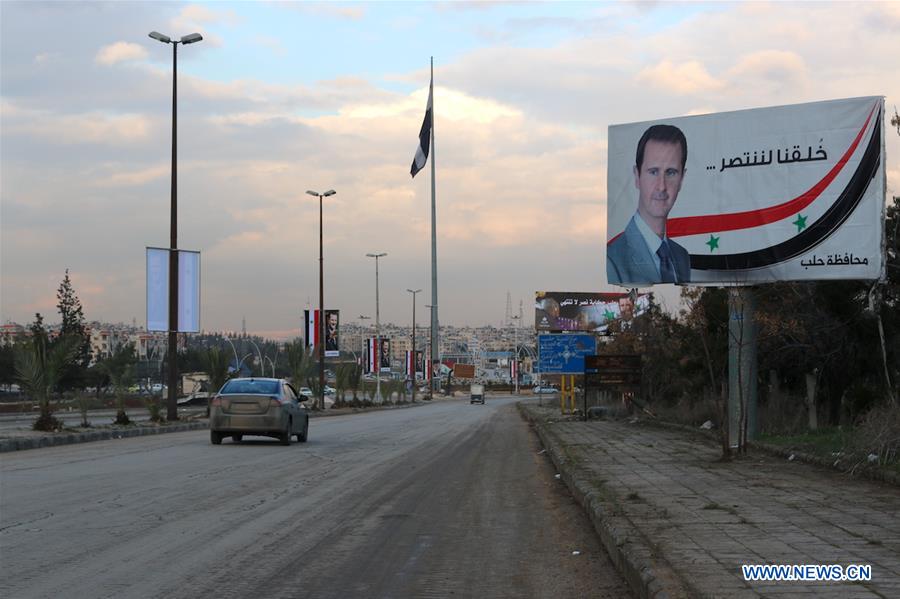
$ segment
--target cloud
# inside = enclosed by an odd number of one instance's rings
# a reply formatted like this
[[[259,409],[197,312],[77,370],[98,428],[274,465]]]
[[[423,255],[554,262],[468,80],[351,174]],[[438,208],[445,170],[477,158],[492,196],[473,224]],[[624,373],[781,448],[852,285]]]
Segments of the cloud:
[[[805,87],[807,78],[807,67],[804,59],[795,52],[779,50],[763,50],[741,56],[735,65],[728,72],[729,78],[736,84],[746,85],[750,83],[758,84],[764,83],[777,86],[789,86],[795,89]]]
[[[640,83],[647,84],[661,91],[684,95],[696,94],[720,90],[725,86],[724,82],[710,75],[705,66],[699,61],[691,60],[677,64],[667,58],[656,65],[642,69],[636,76],[636,80]]]
[[[149,182],[169,177],[171,173],[171,163],[166,163],[140,169],[128,171],[126,166],[116,163],[104,165],[103,169],[104,173],[98,173],[96,180],[96,185],[103,187],[132,187],[145,185]]]
[[[96,63],[106,65],[113,65],[122,62],[128,61],[143,60],[147,58],[147,51],[143,46],[133,43],[120,41],[104,47],[99,50],[95,58]]]
[[[33,135],[55,144],[82,144],[87,143],[109,145],[127,145],[149,137],[151,130],[150,119],[142,114],[110,114],[99,112],[92,112],[77,114],[60,114],[27,109],[10,102],[4,102],[4,110],[10,108],[10,113],[3,122],[8,134],[25,135]]]

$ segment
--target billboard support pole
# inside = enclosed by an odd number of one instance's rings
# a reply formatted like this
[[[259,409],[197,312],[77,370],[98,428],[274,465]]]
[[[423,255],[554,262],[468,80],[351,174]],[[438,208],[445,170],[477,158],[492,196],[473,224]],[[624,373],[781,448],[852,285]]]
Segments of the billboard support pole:
[[[729,448],[746,451],[747,441],[757,438],[757,343],[755,305],[752,289],[748,287],[734,287],[729,289],[729,380],[728,413],[728,434]]]

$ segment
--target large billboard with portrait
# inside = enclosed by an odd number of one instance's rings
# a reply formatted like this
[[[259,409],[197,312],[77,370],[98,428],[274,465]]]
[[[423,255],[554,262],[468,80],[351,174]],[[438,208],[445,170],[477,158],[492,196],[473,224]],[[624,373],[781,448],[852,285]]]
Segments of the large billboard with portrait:
[[[592,332],[598,334],[607,334],[612,323],[618,321],[629,324],[633,319],[649,310],[650,302],[649,294],[570,292],[539,291],[535,297],[535,329],[539,332],[554,332],[571,331]]]
[[[864,97],[609,126],[607,241],[607,275],[609,283],[632,287],[661,283],[692,284],[745,284],[792,280],[878,279],[883,276],[883,227],[886,187],[883,126],[884,98]]]

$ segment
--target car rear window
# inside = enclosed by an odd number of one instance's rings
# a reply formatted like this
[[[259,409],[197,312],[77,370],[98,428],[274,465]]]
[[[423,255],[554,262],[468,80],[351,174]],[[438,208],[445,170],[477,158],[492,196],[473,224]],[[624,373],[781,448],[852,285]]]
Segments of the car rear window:
[[[278,395],[278,381],[254,380],[233,380],[226,383],[220,392],[223,394],[253,394],[274,395]]]

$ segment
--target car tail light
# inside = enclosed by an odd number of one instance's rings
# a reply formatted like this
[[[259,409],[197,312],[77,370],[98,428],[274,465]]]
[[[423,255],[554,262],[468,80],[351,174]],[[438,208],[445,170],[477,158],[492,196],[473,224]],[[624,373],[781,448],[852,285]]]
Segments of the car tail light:
[[[280,401],[278,397],[270,397],[270,407],[278,407],[282,406],[282,402]]]

